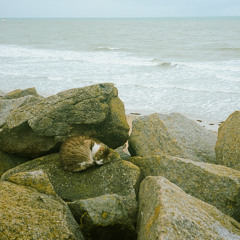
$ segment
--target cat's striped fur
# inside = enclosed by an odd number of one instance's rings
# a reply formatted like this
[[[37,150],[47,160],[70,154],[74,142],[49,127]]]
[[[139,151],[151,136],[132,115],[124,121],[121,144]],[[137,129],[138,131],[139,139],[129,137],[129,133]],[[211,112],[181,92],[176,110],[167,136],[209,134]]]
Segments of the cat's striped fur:
[[[60,151],[60,158],[62,162],[65,169],[69,171],[75,172],[82,171],[91,166],[95,165],[101,165],[110,160],[110,149],[104,144],[98,140],[87,136],[78,136],[76,137],[72,137],[66,140],[62,145]]]

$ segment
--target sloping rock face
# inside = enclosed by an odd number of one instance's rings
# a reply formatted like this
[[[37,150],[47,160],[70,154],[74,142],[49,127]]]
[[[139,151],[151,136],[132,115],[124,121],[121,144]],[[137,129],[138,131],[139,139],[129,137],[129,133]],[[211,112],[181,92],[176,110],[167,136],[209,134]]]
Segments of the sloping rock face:
[[[236,170],[228,168],[224,166],[198,162],[180,158],[168,156],[155,156],[146,158],[136,157],[130,159],[130,161],[139,167],[144,177],[151,176],[161,176],[166,178],[181,188],[187,193],[208,203],[215,206],[221,211],[239,221],[240,219],[240,172]]]
[[[12,176],[13,180],[21,184],[20,185],[8,182],[9,181],[0,182],[0,229],[0,240],[17,239],[31,239],[35,240],[39,239],[52,240],[59,239],[84,240],[79,227],[66,204],[58,197],[56,195],[46,175],[45,174],[37,172],[31,174],[27,173],[28,176],[23,177],[24,173],[20,176]],[[37,183],[36,177],[31,180],[30,174],[31,176],[40,175],[43,183],[48,186],[41,186],[41,183]],[[26,179],[30,182],[35,183],[30,187],[25,187]],[[37,191],[40,186],[41,191]]]
[[[133,130],[129,140],[129,151],[132,156],[150,156],[163,154],[185,158],[197,161],[214,163],[216,161],[215,156],[214,148],[217,136],[213,133],[203,128],[193,121],[178,113],[174,113],[169,115],[158,114],[154,114],[137,118],[133,122]]]
[[[20,185],[34,188],[38,190],[39,192],[55,196],[57,196],[52,185],[49,180],[48,175],[41,170],[36,170],[38,171],[26,172],[21,172],[13,175],[9,177],[7,181]]]
[[[125,239],[127,240],[136,239],[136,234],[135,227],[137,215],[137,203],[134,195],[130,196],[120,196],[116,194],[108,194],[99,197],[76,201],[68,204],[75,218],[78,222],[83,232],[87,239],[90,238],[90,239],[121,240]]]
[[[2,174],[8,170],[17,166],[29,160],[28,159],[28,158],[19,157],[7,154],[1,151],[0,152],[0,178]]]
[[[69,137],[79,135],[87,135],[98,139],[107,145],[112,148],[116,148],[122,145],[127,141],[129,128],[126,119],[124,105],[118,97],[118,92],[114,85],[105,83],[82,88],[68,90],[33,103],[25,104],[10,112],[1,124],[0,139],[0,147],[3,151],[33,158],[44,155],[50,152],[56,151],[59,147],[61,142]]]
[[[50,180],[57,194],[64,200],[68,202],[77,201],[75,200],[92,198],[108,194],[118,194],[122,196],[135,195],[138,190],[140,178],[140,169],[132,163],[123,160],[119,160],[119,155],[115,152],[113,153],[111,162],[100,166],[89,168],[84,171],[76,173],[65,171],[59,158],[59,154],[53,154],[30,161],[7,171],[6,173],[2,175],[2,180],[6,180],[12,175],[17,173],[37,170],[41,170],[48,174]]]
[[[2,130],[3,126],[6,121],[8,116],[10,115],[11,111],[16,111],[21,107],[25,105],[31,104],[36,102],[42,99],[42,97],[38,96],[26,95],[28,96],[21,97],[14,99],[10,99],[0,98],[0,133],[3,129]]]
[[[4,96],[4,95],[7,94],[2,91],[0,91],[0,98]]]
[[[231,114],[225,122],[220,125],[218,132],[217,142],[215,148],[216,155],[218,163],[235,169],[240,170],[240,111],[235,111],[235,112]]]
[[[184,240],[188,239],[197,240],[240,240],[240,224],[236,221],[221,212],[214,207],[204,202],[187,194],[175,185],[163,177],[148,177],[141,183],[139,196],[138,231],[138,240],[157,239],[165,240],[173,239]]]
[[[34,88],[23,89],[25,90],[17,89],[4,95],[4,99],[16,99],[22,97],[28,96],[30,95],[38,97],[40,97],[40,96],[37,92],[35,88],[33,87]]]

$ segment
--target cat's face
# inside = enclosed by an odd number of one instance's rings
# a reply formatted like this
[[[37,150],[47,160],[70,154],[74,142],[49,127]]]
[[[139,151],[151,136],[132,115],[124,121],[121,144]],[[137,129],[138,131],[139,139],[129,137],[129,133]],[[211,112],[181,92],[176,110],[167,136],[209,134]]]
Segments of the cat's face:
[[[102,160],[100,159],[107,160],[110,152],[109,148],[106,146],[101,146],[97,152],[96,153],[94,157],[94,160],[97,161]]]

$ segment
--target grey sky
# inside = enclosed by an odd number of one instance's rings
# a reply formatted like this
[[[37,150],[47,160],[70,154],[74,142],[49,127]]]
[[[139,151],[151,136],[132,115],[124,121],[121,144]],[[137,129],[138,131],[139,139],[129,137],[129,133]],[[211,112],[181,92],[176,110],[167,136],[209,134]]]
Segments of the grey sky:
[[[181,16],[185,17],[192,16],[240,16],[240,0],[0,0],[0,17],[62,17],[105,17],[168,17]]]

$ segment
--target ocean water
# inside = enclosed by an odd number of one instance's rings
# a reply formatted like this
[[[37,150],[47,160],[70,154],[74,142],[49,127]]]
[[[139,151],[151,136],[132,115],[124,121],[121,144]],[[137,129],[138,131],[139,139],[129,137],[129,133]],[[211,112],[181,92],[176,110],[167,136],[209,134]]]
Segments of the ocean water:
[[[35,86],[40,95],[48,96],[67,89],[81,87],[104,82],[113,82],[118,89],[119,96],[124,103],[127,112],[157,112],[162,113],[179,112],[189,116],[202,118],[211,121],[224,121],[234,110],[240,110],[240,17],[234,18],[167,18],[145,19],[8,19],[0,22],[0,91],[8,92],[18,88],[22,89]]]

